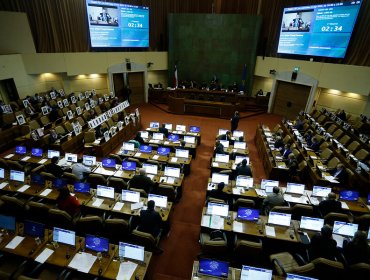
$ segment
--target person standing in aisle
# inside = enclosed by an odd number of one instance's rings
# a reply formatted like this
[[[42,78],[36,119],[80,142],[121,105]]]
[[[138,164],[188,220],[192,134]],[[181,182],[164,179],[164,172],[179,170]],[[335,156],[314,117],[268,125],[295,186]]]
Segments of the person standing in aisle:
[[[231,132],[234,132],[232,131],[237,130],[240,117],[239,116],[239,112],[237,111],[235,111],[234,115],[231,119]]]

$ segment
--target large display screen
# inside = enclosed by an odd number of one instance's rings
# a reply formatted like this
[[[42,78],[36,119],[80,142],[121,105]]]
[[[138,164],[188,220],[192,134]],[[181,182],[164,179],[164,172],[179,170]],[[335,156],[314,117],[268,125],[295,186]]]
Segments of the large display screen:
[[[361,0],[348,2],[285,8],[283,14],[278,49],[278,53],[283,54],[290,54],[325,57],[340,58],[344,57],[348,46],[361,4]]]
[[[103,47],[107,48],[114,47],[149,47],[149,8],[142,6],[135,6],[124,4],[101,1],[86,0],[87,13],[90,36],[91,47]]]

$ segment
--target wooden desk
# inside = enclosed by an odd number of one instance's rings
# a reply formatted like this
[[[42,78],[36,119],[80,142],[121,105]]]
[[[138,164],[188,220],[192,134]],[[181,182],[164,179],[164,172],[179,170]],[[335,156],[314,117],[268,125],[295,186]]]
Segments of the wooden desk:
[[[6,248],[6,244],[2,249],[2,251],[10,253],[26,258],[31,258],[38,254],[42,249],[45,245],[48,240],[47,241],[48,235],[48,231],[49,230],[45,229],[45,238],[42,240],[40,240],[40,244],[37,244],[34,237],[29,236],[25,236],[22,238],[24,238],[16,248],[12,249]],[[19,235],[14,235],[12,239],[9,240],[7,244],[14,238],[17,236],[20,237]]]
[[[76,246],[72,246],[64,244],[58,243],[56,248],[50,243],[49,243],[44,247],[54,251],[53,252],[45,262],[49,264],[62,267],[66,267],[70,262],[76,253],[81,249],[79,246],[80,245],[78,241],[79,237],[76,237]]]
[[[244,235],[251,236],[263,237],[264,235],[264,226],[261,220],[257,221],[238,221],[237,218],[237,212],[232,212],[233,222],[232,229],[233,227],[233,232],[236,233]]]
[[[192,272],[192,276],[191,279],[194,280],[207,280],[216,279],[210,276],[202,275],[198,273],[199,269],[199,261],[194,261]],[[227,279],[233,280],[238,279],[240,279],[241,275],[241,271],[242,270],[230,267],[229,268],[228,275]]]
[[[300,240],[295,231],[294,232],[294,227],[288,227],[272,225],[271,226],[275,228],[275,236],[271,236],[266,234],[266,226],[268,226],[267,221],[268,221],[268,217],[266,216],[260,216],[261,220],[264,225],[264,233],[267,238],[271,239],[275,239],[287,241],[292,242],[300,242]]]
[[[209,215],[207,213],[207,207],[203,207],[201,222],[201,227],[208,229],[218,229],[229,232],[232,232],[233,228],[232,225],[232,221],[231,216],[232,218],[232,213],[230,210],[228,217],[218,217],[222,223],[223,224],[217,225],[219,224],[214,224],[212,220],[216,218],[215,216]]]

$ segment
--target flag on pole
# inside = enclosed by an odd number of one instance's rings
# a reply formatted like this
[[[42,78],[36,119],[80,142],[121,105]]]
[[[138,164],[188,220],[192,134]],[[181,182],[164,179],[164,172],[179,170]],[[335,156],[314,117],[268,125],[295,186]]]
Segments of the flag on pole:
[[[178,88],[178,78],[177,65],[175,64],[174,72],[173,83],[174,88]]]
[[[241,81],[242,79],[242,85],[240,90],[244,92],[245,92],[246,86],[246,80],[247,72],[247,68],[246,64],[244,64],[242,76]]]

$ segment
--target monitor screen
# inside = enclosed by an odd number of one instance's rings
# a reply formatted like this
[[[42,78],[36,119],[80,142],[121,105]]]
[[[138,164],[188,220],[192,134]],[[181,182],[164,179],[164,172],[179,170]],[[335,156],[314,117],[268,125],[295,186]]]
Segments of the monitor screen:
[[[102,167],[107,168],[116,168],[116,163],[115,159],[108,158],[104,158],[103,160],[102,158]]]
[[[287,280],[317,280],[317,278],[313,278],[305,276],[293,274],[288,273],[286,279]]]
[[[150,122],[150,123],[149,127],[152,128],[159,128],[159,122]]]
[[[0,168],[0,179],[4,179],[5,177],[5,172],[4,168]]]
[[[23,155],[26,154],[27,150],[25,146],[16,146],[15,151],[15,153],[19,155]]]
[[[75,232],[73,231],[68,230],[55,227],[54,226],[53,233],[53,241],[56,242],[73,246],[75,246]]]
[[[234,148],[237,149],[246,149],[246,142],[241,142],[235,141],[234,144]]]
[[[315,231],[320,231],[324,224],[324,219],[309,217],[303,216],[301,217],[300,228],[303,229]]]
[[[174,130],[179,131],[186,131],[186,126],[184,125],[178,125],[180,124],[176,125],[176,129]]]
[[[247,165],[249,165],[250,161],[249,157],[245,156],[236,156],[235,159],[235,164],[239,164],[240,163],[245,159],[247,160]]]
[[[45,178],[39,173],[32,173],[31,176],[31,183],[36,184],[42,186],[45,184]]]
[[[68,162],[72,162],[76,163],[78,160],[78,156],[77,154],[69,153],[65,153],[65,160]]]
[[[114,3],[102,1],[86,0],[86,6],[87,10],[90,42],[92,48],[102,48],[100,47],[109,48],[136,47],[145,48],[149,47],[149,8],[141,6],[134,6],[126,4]]]
[[[132,161],[123,161],[122,164],[122,170],[127,171],[135,171],[136,169],[136,162]]]
[[[166,208],[167,206],[167,196],[156,195],[154,194],[149,194],[148,197],[148,201],[153,200],[155,202],[155,206],[163,208]]]
[[[135,146],[134,143],[124,142],[122,148],[122,150],[129,151],[133,151],[135,150]]]
[[[190,132],[195,133],[199,133],[200,131],[200,127],[196,126],[190,126],[189,129]]]
[[[137,245],[121,242],[119,242],[119,257],[122,258],[130,259],[139,261],[143,262],[144,260],[144,256],[145,250],[144,252],[144,247]]]
[[[291,214],[282,213],[276,212],[270,212],[269,215],[268,219],[268,223],[271,224],[290,227],[291,215]]]
[[[10,180],[20,182],[24,182],[25,178],[25,173],[21,171],[15,170],[10,170]]]
[[[229,213],[229,206],[226,204],[217,203],[209,202],[208,205],[207,210],[207,214],[210,215],[216,215],[224,217],[227,217]]]
[[[240,280],[271,280],[272,278],[272,270],[261,268],[252,267],[244,265],[242,267],[241,276]]]
[[[333,230],[333,234],[337,234],[340,235],[353,237],[356,232],[358,229],[358,224],[348,223],[339,221],[335,221],[334,224]]]
[[[170,123],[165,123],[165,128],[169,130],[172,130],[173,125]]]
[[[239,131],[235,130],[234,132],[233,130],[233,137],[239,137],[237,138],[241,137],[244,137],[244,132],[243,131]]]
[[[90,185],[89,183],[79,182],[75,182],[74,185],[74,192],[83,193],[90,193]]]
[[[229,131],[226,129],[219,129],[218,134],[219,135],[224,135]]]
[[[361,5],[361,1],[350,1],[338,3],[295,7],[284,8],[280,32],[280,36],[278,46],[278,53],[283,54],[290,54],[312,56],[340,58],[344,58],[356,21],[359,10]]]
[[[42,238],[44,237],[45,229],[45,224],[43,224],[27,220],[25,220],[24,223],[24,234],[29,236]]]
[[[162,156],[166,156],[170,154],[170,148],[168,147],[158,147],[157,152],[157,154]]]
[[[177,134],[169,134],[168,139],[169,141],[174,142],[179,140],[179,135]]]
[[[261,189],[266,189],[267,186],[272,187],[276,187],[274,186],[278,187],[279,185],[279,181],[272,180],[262,179],[261,184]]]
[[[122,201],[126,201],[134,203],[138,203],[140,200],[140,192],[133,191],[129,190],[122,190]]]
[[[312,196],[321,197],[327,197],[330,192],[331,192],[331,188],[330,187],[314,186],[313,187]]]
[[[253,186],[253,178],[245,176],[239,175],[238,177],[237,175],[236,181],[236,185],[237,187],[252,188]]]
[[[370,194],[368,194],[367,202],[370,206]]]
[[[15,232],[16,230],[16,218],[13,216],[8,216],[0,214],[0,228],[9,231]]]
[[[40,148],[32,148],[31,151],[31,155],[37,157],[42,157],[43,155],[43,150]]]
[[[60,155],[60,151],[50,150],[48,150],[48,158],[50,159],[54,157],[58,157],[59,159]]]
[[[114,199],[115,196],[114,189],[113,187],[104,186],[100,185],[97,185],[97,196],[103,197],[105,198]]]
[[[196,140],[197,139],[193,136],[186,136],[185,134],[184,139],[184,141],[187,143],[191,144],[195,144]]]
[[[230,144],[228,140],[219,140],[219,141],[223,146],[224,148],[228,148]]]
[[[149,132],[147,131],[141,131],[140,134],[141,137],[145,139],[149,138]]]
[[[152,139],[155,140],[163,140],[164,138],[164,134],[162,133],[153,133],[153,135]]]
[[[53,180],[52,184],[56,189],[60,189],[65,187],[66,185],[67,187],[67,180],[63,178],[57,178]]]
[[[214,173],[213,172],[211,180],[213,184],[214,183],[216,183],[217,184],[221,182],[224,182],[225,185],[228,185],[229,181],[229,176],[228,174]]]
[[[176,149],[175,152],[175,156],[177,157],[184,158],[188,158],[189,156],[189,150],[183,149]]]
[[[97,252],[108,252],[109,248],[109,240],[106,238],[99,237],[92,235],[86,234],[85,239],[85,247],[90,250]]]
[[[164,171],[164,175],[170,177],[174,177],[179,178],[180,176],[180,169],[181,168],[173,167],[166,166]]]
[[[215,162],[217,162],[228,163],[229,161],[229,155],[227,154],[218,154],[218,152],[215,156]]]
[[[304,194],[305,186],[304,184],[290,183],[289,181],[287,184],[286,192],[289,193],[298,194],[303,195]]]
[[[340,199],[350,201],[357,201],[359,197],[359,192],[357,191],[348,190],[344,190],[340,192]]]
[[[250,208],[239,207],[237,213],[237,218],[240,220],[253,221],[257,221],[259,218],[259,210]]]
[[[143,166],[144,170],[145,168],[146,173],[151,174],[157,175],[158,171],[158,166],[154,164],[152,164],[144,163]]]
[[[95,156],[83,155],[83,164],[87,166],[92,166],[96,165],[96,158]]]
[[[207,259],[200,259],[199,262],[199,266],[198,273],[201,274],[213,277],[224,278],[226,279],[228,277],[229,265],[227,262],[215,260]]]
[[[141,145],[139,149],[141,151],[139,152],[146,153],[151,153],[152,151],[152,146],[146,145]]]

